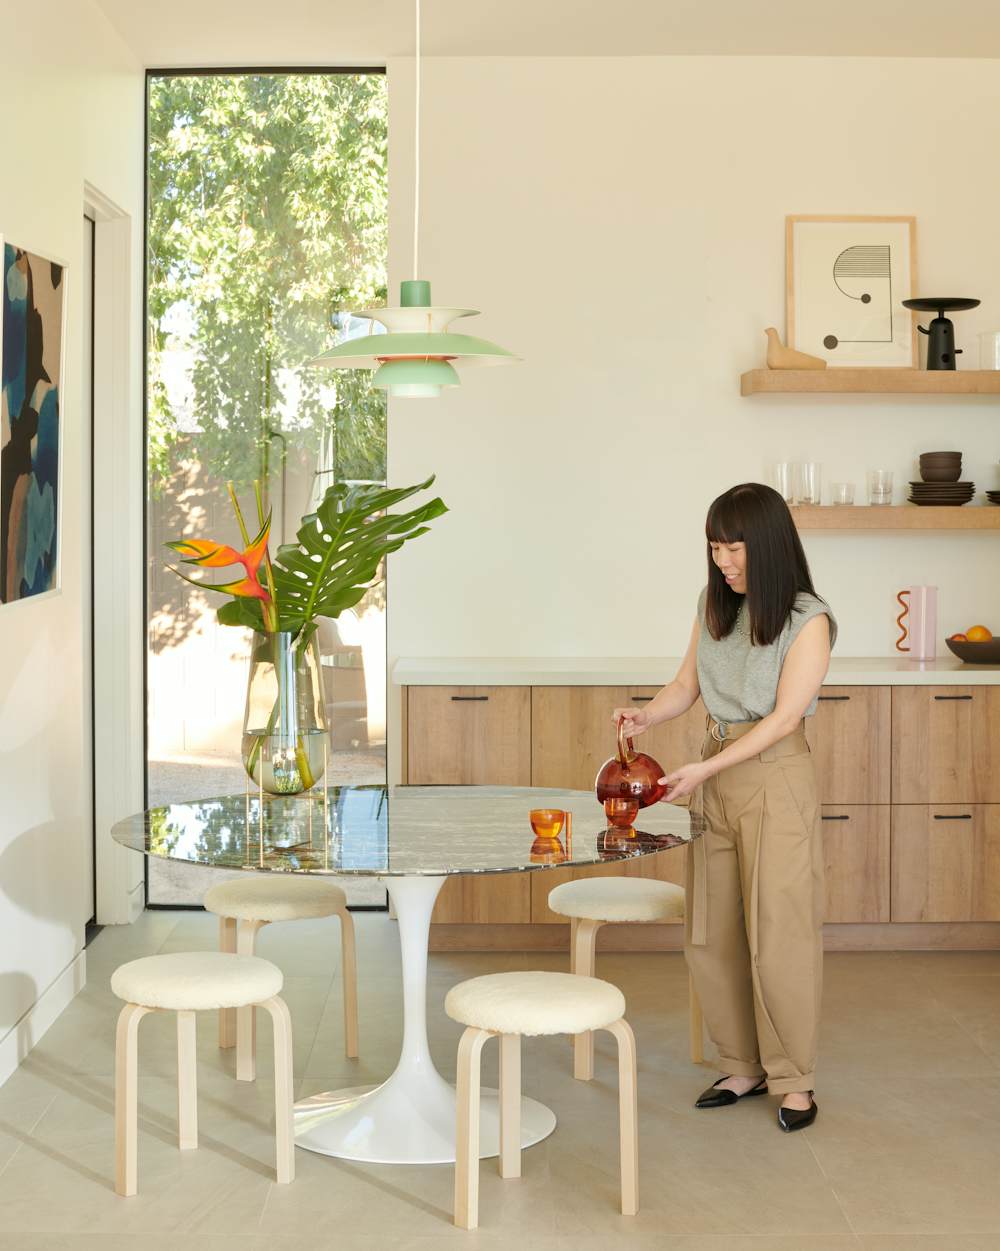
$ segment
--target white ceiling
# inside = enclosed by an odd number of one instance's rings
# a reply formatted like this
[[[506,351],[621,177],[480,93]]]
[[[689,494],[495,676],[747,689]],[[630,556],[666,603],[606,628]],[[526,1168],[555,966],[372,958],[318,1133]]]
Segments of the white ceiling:
[[[686,54],[959,57],[1000,57],[1000,3],[993,0],[749,0],[516,0],[423,0],[424,50],[428,56],[581,56]],[[379,65],[391,57],[413,54],[413,0],[179,0],[96,0],[145,66],[268,65],[306,64]]]

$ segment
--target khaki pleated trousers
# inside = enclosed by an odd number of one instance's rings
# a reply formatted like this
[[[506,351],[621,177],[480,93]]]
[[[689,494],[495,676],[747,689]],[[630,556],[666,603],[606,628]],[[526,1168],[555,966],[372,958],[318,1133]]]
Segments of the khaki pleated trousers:
[[[803,726],[759,755],[722,771],[707,781],[692,798],[692,812],[702,811],[706,830],[688,849],[685,953],[710,1035],[720,1054],[719,1068],[728,1075],[767,1075],[769,1091],[777,1094],[814,1089],[822,981],[823,859],[815,771]],[[720,743],[710,732],[706,737],[703,759],[725,750],[727,744],[753,726],[725,726],[726,740]]]

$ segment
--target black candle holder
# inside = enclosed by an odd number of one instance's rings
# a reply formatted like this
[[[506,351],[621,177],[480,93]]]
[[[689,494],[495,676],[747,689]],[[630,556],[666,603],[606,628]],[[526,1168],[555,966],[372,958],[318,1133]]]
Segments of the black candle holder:
[[[918,330],[928,336],[926,370],[956,370],[956,356],[963,351],[955,347],[953,322],[945,316],[946,312],[972,309],[980,304],[980,299],[948,297],[936,298],[927,297],[903,300],[902,305],[910,310],[936,312],[937,316],[930,322],[929,329],[918,325]]]

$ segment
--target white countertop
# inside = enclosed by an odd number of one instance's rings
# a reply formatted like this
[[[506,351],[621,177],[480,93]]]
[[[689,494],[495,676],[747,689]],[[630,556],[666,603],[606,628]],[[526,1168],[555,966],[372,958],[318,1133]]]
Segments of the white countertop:
[[[392,681],[399,686],[419,685],[440,686],[564,685],[659,686],[672,678],[680,663],[679,658],[399,658],[392,668]],[[922,662],[893,657],[834,657],[825,684],[829,686],[936,685],[1000,685],[1000,665],[967,665],[950,656]]]

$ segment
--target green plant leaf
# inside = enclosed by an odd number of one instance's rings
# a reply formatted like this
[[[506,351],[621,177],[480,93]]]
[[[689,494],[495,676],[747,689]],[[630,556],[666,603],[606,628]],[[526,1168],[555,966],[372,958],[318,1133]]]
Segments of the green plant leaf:
[[[221,625],[247,627],[260,632],[264,629],[262,609],[260,600],[240,597],[231,599],[217,610],[217,619]]]
[[[385,556],[428,531],[426,523],[448,511],[439,497],[405,513],[390,513],[385,510],[431,486],[435,477],[410,487],[390,489],[366,484],[351,486],[341,482],[329,488],[316,512],[303,518],[295,543],[280,546],[274,559],[273,566],[282,629],[299,629],[310,626],[319,616],[334,617],[358,603],[380,576],[380,567]]]

